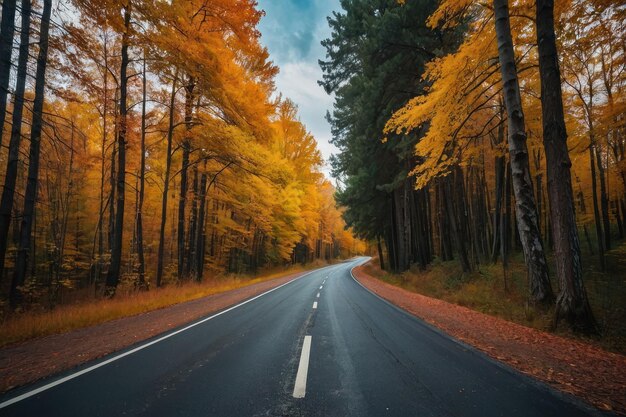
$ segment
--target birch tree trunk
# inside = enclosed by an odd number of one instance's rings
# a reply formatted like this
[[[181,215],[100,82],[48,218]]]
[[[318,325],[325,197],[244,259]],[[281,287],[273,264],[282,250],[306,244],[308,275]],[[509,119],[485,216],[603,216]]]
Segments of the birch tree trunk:
[[[508,119],[508,136],[512,181],[515,197],[517,222],[529,276],[529,298],[532,303],[548,305],[553,303],[554,297],[550,284],[546,259],[537,220],[537,214],[529,166],[529,157],[526,140],[525,126],[510,26],[508,6],[508,0],[494,0],[495,25],[502,78],[505,103]]]

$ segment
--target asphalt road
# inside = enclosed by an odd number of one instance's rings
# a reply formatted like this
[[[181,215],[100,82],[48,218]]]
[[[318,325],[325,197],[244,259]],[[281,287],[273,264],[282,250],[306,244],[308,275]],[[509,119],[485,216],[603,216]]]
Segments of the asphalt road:
[[[443,334],[367,291],[351,277],[350,269],[366,259],[363,258],[320,269],[243,304],[199,321],[191,327],[153,339],[147,347],[144,343],[31,386],[12,391],[0,397],[0,416],[40,417],[63,416],[307,416],[436,416],[577,417],[597,414],[572,399],[517,373]]]

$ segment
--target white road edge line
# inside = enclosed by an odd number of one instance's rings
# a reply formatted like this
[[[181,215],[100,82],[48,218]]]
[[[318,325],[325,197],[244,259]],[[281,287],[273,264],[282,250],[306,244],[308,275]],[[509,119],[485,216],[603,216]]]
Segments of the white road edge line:
[[[295,398],[304,398],[306,393],[306,384],[307,380],[309,359],[310,355],[311,343],[312,336],[306,335],[304,339],[302,350],[294,387],[293,396]]]
[[[313,304],[313,308],[312,306],[313,309],[317,309],[318,305],[318,303],[316,300]]]
[[[211,316],[191,324],[185,327],[123,353],[79,371],[64,377],[40,387],[0,403],[0,409],[4,408],[45,391],[56,386],[116,361],[176,335],[215,318],[253,301],[261,297],[279,289],[297,280],[315,272],[315,270],[306,273],[287,282],[247,300],[224,310]]]

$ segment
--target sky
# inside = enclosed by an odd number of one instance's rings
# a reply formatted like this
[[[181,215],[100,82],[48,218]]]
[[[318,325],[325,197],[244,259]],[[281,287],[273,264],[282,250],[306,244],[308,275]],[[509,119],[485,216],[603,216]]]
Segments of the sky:
[[[280,69],[276,82],[277,91],[289,98],[298,105],[300,119],[317,140],[319,148],[326,162],[332,153],[338,151],[329,142],[331,138],[330,126],[325,119],[326,112],[332,108],[333,99],[316,83],[323,76],[317,60],[325,58],[325,51],[320,42],[331,35],[326,18],[334,11],[340,9],[339,0],[258,0],[259,8],[265,10],[266,14],[260,22],[259,29],[262,34],[261,41],[269,50],[271,59]],[[322,171],[329,177],[330,168],[326,165]]]

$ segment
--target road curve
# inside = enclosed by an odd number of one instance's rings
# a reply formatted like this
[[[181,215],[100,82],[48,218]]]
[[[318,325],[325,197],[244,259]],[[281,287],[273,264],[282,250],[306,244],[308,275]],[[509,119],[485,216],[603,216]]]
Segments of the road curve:
[[[577,417],[603,414],[524,376],[464,345],[372,294],[352,278],[351,269],[366,259],[361,258],[319,269],[265,294],[185,327],[30,386],[11,391],[0,397],[0,416],[40,417],[69,416],[375,416]]]

